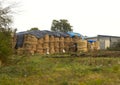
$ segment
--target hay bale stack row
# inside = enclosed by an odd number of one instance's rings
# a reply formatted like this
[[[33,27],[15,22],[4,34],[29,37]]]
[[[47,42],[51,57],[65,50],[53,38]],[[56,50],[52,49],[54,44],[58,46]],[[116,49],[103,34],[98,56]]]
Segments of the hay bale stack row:
[[[93,48],[97,50],[98,48],[99,43],[98,42],[94,43],[92,43],[92,46],[91,43],[88,43],[87,40],[82,40],[80,37],[76,36],[72,38],[68,36],[69,37],[58,37],[46,34],[45,36],[40,38],[37,38],[33,35],[27,34],[25,35],[24,36],[24,41],[22,50],[21,48],[18,49],[18,53],[21,54],[23,53],[32,54],[36,53],[41,54],[45,54],[49,52],[51,54],[57,53],[61,53],[65,51],[66,52],[77,52],[75,51],[79,52],[83,51],[84,52],[88,51],[90,49],[91,51],[91,45]]]

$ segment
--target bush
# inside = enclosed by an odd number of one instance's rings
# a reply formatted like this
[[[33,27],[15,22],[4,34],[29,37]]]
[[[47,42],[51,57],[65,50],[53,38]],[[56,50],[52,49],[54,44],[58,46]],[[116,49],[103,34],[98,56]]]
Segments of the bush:
[[[8,59],[8,55],[9,57],[12,53],[12,44],[11,39],[10,32],[0,32],[0,41],[1,39],[0,44],[0,60],[4,63],[6,63]]]

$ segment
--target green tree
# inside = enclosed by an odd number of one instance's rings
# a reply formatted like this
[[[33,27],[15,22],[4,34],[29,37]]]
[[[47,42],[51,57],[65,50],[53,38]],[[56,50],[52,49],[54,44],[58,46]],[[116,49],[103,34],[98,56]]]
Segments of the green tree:
[[[73,31],[72,27],[68,21],[69,20],[63,19],[58,20],[60,21],[57,20],[53,20],[52,22],[51,31],[57,31],[64,32]]]
[[[2,63],[6,63],[9,57],[12,53],[12,38],[11,33],[12,35],[12,30],[10,26],[10,25],[12,22],[12,18],[11,14],[12,10],[11,11],[11,6],[4,7],[1,1],[0,2],[0,61],[1,59]]]
[[[30,29],[30,31],[33,30],[39,30],[39,28],[35,27],[34,27]]]

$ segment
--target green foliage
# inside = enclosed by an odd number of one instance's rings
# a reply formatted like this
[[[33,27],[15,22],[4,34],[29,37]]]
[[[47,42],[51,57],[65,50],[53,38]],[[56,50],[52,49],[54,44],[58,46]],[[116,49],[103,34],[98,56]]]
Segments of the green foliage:
[[[35,30],[39,30],[39,28],[35,27],[34,27],[30,29],[30,31]]]
[[[64,32],[73,31],[72,27],[68,21],[69,20],[63,19],[59,19],[61,20],[53,20],[51,28],[52,31],[57,31]]]
[[[1,0],[0,2],[0,61],[1,59],[2,63],[6,63],[8,59],[8,58],[10,55],[11,53],[12,55],[12,40],[11,42],[12,36],[11,38],[12,28],[11,30],[10,25],[12,22],[11,13],[10,15],[11,11],[11,7],[9,6],[5,7],[3,6]]]
[[[8,58],[12,53],[12,44],[10,32],[0,32],[0,41],[1,39],[0,44],[0,61],[1,59],[3,63],[6,63]]]

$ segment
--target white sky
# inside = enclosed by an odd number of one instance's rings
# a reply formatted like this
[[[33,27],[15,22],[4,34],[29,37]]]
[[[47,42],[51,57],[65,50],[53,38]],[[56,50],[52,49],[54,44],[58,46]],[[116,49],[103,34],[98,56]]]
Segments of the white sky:
[[[18,10],[22,11],[21,12],[17,14],[15,14],[14,19],[14,27],[18,29],[18,32],[23,31],[25,31],[33,27],[37,27],[41,30],[50,30],[52,21],[54,19],[58,19],[56,20],[63,19],[67,19],[69,22],[73,27],[74,32],[77,32],[82,34],[83,35],[91,36],[95,36],[99,34],[103,35],[107,35],[120,36],[120,0],[9,0],[19,2],[20,6]]]

